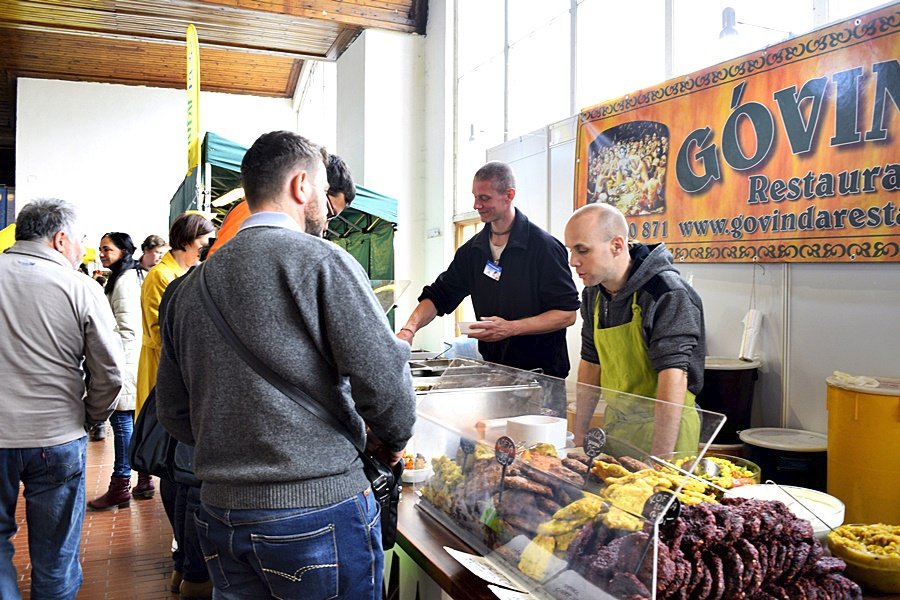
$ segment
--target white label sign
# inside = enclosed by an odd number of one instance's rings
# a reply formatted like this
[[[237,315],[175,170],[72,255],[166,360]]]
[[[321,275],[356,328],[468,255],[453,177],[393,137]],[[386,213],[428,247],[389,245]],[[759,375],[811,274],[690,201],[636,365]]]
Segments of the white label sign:
[[[463,552],[444,546],[444,548],[450,555],[467,569],[481,579],[488,583],[524,593],[519,586],[514,583],[497,569],[486,559],[480,556],[470,554]]]

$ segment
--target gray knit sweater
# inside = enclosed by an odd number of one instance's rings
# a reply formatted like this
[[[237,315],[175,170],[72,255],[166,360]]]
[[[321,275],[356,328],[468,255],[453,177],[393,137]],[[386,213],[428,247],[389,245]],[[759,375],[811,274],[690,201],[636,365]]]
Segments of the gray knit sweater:
[[[248,348],[276,371],[332,411],[364,443],[364,420],[381,440],[394,449],[402,449],[411,435],[415,417],[415,398],[408,366],[409,346],[394,336],[361,267],[348,253],[333,244],[298,231],[277,227],[251,227],[242,230],[203,266],[212,296],[226,319]],[[194,469],[203,482],[202,501],[221,508],[266,509],[321,506],[338,502],[364,490],[368,484],[355,448],[340,434],[319,421],[256,374],[224,341],[203,308],[197,269],[173,293],[162,327],[163,345],[157,383],[158,419],[178,440],[195,445]]]

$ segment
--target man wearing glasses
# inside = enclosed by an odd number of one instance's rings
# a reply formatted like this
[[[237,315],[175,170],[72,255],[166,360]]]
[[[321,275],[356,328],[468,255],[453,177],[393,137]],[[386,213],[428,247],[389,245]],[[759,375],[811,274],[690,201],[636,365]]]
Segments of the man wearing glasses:
[[[338,156],[329,154],[326,163],[327,178],[329,187],[326,197],[327,203],[327,219],[330,220],[338,216],[345,208],[350,206],[356,195],[356,189],[349,169],[345,162]],[[207,257],[211,256],[236,234],[242,224],[250,214],[246,200],[241,200],[229,211],[217,233],[215,241],[209,250]]]

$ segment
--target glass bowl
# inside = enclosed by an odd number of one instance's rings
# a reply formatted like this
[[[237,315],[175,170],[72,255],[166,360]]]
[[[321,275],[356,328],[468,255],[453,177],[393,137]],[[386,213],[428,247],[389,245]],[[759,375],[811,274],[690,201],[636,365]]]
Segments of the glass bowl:
[[[711,460],[719,466],[721,471],[719,475],[714,477],[706,474],[696,473],[700,477],[727,490],[744,485],[761,484],[761,469],[757,464],[742,458],[727,455],[708,453],[702,457]],[[691,468],[694,459],[698,456],[698,452],[675,452],[658,457],[671,463],[685,471],[693,472]],[[659,464],[657,468],[664,469],[668,467]]]

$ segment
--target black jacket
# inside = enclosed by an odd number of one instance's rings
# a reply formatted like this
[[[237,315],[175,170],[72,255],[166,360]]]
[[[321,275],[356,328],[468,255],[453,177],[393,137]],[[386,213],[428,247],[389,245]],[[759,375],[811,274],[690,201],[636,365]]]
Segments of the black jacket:
[[[579,309],[580,303],[563,244],[546,232],[531,223],[523,213],[516,208],[516,216],[508,242],[499,260],[502,273],[498,282],[484,274],[485,264],[491,259],[490,244],[491,225],[487,223],[482,230],[460,248],[446,271],[439,276],[434,283],[424,288],[418,300],[429,299],[434,303],[440,316],[452,312],[466,296],[471,295],[476,318],[496,316],[509,320],[515,320],[535,316],[549,310],[573,311]],[[498,342],[479,342],[479,351],[486,361],[523,369],[541,368],[545,374],[565,378],[570,368],[566,343],[565,328],[544,334],[517,336]]]

